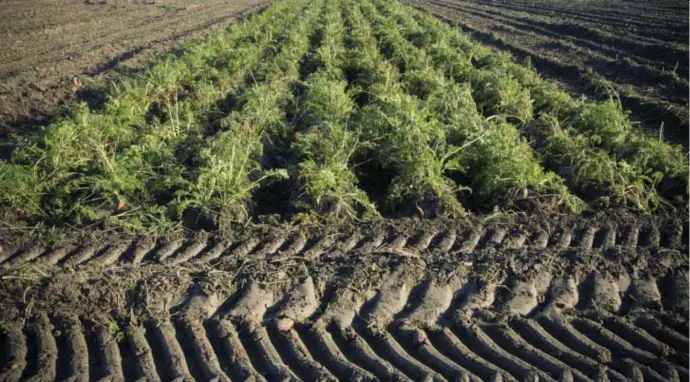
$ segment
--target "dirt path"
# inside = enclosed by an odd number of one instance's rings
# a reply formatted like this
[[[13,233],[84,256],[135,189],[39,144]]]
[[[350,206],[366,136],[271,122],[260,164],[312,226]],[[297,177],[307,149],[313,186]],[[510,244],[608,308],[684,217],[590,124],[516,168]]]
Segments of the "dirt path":
[[[687,222],[642,217],[632,225],[623,216],[618,220],[545,217],[453,222],[404,220],[336,230],[259,228],[220,237],[198,236],[159,241],[149,238],[113,238],[4,252],[0,305],[2,364],[0,380],[55,379],[184,380],[352,380],[523,380],[537,378],[545,380],[688,380]]]
[[[98,103],[104,95],[97,89],[88,89],[92,86],[101,87],[118,73],[127,73],[143,68],[156,53],[167,52],[184,41],[197,37],[210,28],[223,27],[264,4],[266,0],[203,0],[195,1],[167,0],[147,1],[113,0],[91,1],[75,0],[59,1],[39,0],[30,2],[2,0],[0,16],[0,140],[5,140],[8,133],[40,124],[53,116],[64,106],[79,100]],[[80,77],[78,81],[84,88],[75,87],[74,76]]]

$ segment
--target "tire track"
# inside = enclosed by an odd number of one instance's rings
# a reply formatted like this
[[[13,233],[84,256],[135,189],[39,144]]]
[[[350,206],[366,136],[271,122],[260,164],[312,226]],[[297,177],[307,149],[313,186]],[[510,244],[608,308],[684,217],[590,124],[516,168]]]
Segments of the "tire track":
[[[305,256],[315,258],[330,253],[354,250],[361,253],[382,252],[387,251],[414,256],[431,251],[457,251],[468,253],[492,247],[516,249],[537,248],[546,249],[578,247],[584,249],[599,250],[619,246],[634,248],[656,248],[682,251],[687,246],[683,239],[687,235],[687,228],[682,223],[671,221],[658,226],[645,224],[620,226],[616,229],[608,225],[566,226],[549,234],[542,231],[531,232],[518,223],[512,228],[504,226],[489,226],[480,228],[448,229],[442,230],[426,229],[413,233],[392,228],[387,235],[366,236],[355,231],[333,239],[331,235],[312,230],[298,232],[292,237],[279,233],[272,239],[262,241],[250,232],[234,241],[209,239],[201,240],[196,238],[182,239],[156,244],[150,236],[133,239],[112,239],[112,244],[103,244],[88,242],[75,246],[69,244],[50,246],[35,245],[25,249],[16,250],[4,260],[0,264],[12,267],[28,264],[63,267],[90,266],[104,267],[127,264],[156,263],[175,265],[190,263],[217,263],[228,257],[234,258],[247,257],[256,260],[271,257]],[[316,243],[309,247],[308,242]]]
[[[313,281],[305,280],[276,302],[270,293],[253,283],[225,300],[236,302],[207,312],[208,319],[199,318],[188,312],[173,321],[152,321],[143,326],[132,324],[124,327],[121,339],[104,326],[95,323],[84,326],[76,316],[55,316],[40,313],[26,324],[27,338],[17,328],[2,335],[3,365],[0,380],[17,380],[23,369],[22,380],[56,380],[56,369],[68,380],[100,379],[125,380],[139,379],[162,380],[186,379],[229,380],[253,378],[257,380],[339,380],[351,378],[362,380],[388,379],[393,380],[522,380],[536,377],[545,381],[566,380],[583,381],[600,380],[603,372],[611,382],[640,378],[653,381],[681,380],[687,376],[687,338],[645,310],[636,316],[598,313],[592,317],[563,313],[577,305],[577,301],[556,306],[551,300],[538,303],[545,308],[534,316],[517,314],[498,315],[511,300],[500,301],[484,292],[481,303],[473,284],[445,283],[425,279],[411,288],[401,286],[402,274],[391,274],[371,297],[361,299],[348,289],[336,291],[324,310],[315,310],[321,303],[314,292]],[[126,375],[118,341],[134,355],[136,370]],[[297,311],[293,303],[307,300],[307,310]],[[60,328],[61,336],[56,342],[52,328]],[[538,291],[546,299],[555,299],[554,294]],[[88,337],[96,346],[86,346]]]
[[[404,228],[389,225],[377,230],[366,227],[338,233],[311,231],[274,232],[265,243],[254,233],[230,238],[196,237],[159,242],[132,237],[110,243],[85,243],[86,250],[65,246],[66,259],[46,271],[39,293],[28,293],[32,309],[26,309],[21,295],[3,294],[4,307],[17,302],[23,313],[0,334],[0,381],[27,380],[253,380],[519,380],[677,380],[688,379],[688,274],[684,246],[665,248],[682,244],[687,231],[674,221],[665,225],[644,221],[637,225],[595,224],[562,224],[528,229],[517,221],[445,226],[415,224]],[[30,250],[31,264],[52,264],[54,246]],[[95,287],[68,299],[63,291],[92,283]],[[51,282],[64,277],[74,277],[74,285]],[[117,299],[145,294],[144,302]],[[21,265],[22,251],[8,257]]]

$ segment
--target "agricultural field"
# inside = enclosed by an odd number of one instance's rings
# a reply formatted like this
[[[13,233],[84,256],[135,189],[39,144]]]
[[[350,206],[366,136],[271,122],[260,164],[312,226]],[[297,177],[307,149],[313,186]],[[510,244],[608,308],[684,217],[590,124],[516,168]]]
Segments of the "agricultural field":
[[[328,19],[319,14],[293,21],[283,15],[273,22],[273,12],[209,35],[203,42],[189,45],[179,57],[171,56],[152,66],[146,73],[115,83],[105,103],[94,111],[85,103],[35,133],[20,135],[10,146],[10,157],[0,163],[0,180],[7,188],[0,198],[4,224],[21,229],[55,226],[90,227],[160,234],[178,228],[213,230],[250,221],[281,221],[331,224],[403,216],[459,218],[472,214],[545,211],[567,213],[618,208],[648,214],[684,206],[688,199],[688,164],[683,149],[646,134],[633,123],[616,96],[598,102],[584,97],[575,98],[528,67],[516,64],[509,55],[493,51],[431,16],[402,7],[369,5],[356,14]],[[353,18],[367,21],[361,26],[347,23]]]
[[[116,77],[99,102],[75,102],[44,125],[16,129],[2,145],[0,163],[0,381],[108,380],[125,381],[256,380],[543,381],[680,381],[689,379],[688,159],[682,144],[657,131],[654,135],[628,109],[626,85],[608,85],[609,93],[590,94],[566,80],[553,81],[509,54],[500,38],[467,20],[452,26],[469,3],[374,0],[278,0],[225,28],[218,28],[129,74]],[[235,15],[239,4],[217,3],[209,13]],[[571,11],[599,17],[595,9]],[[537,70],[544,61],[533,51]],[[659,84],[657,99],[669,89]],[[671,37],[681,29],[662,32]]]
[[[225,27],[239,18],[266,5],[265,1],[250,0],[193,2],[181,0],[52,0],[22,1],[5,0],[0,3],[0,126],[0,140],[6,141],[9,135],[20,130],[25,131],[46,123],[64,108],[79,100],[86,101],[94,105],[101,103],[108,82],[116,79],[119,74],[127,74],[142,70],[161,53],[169,51],[182,42],[198,38],[212,28]]]
[[[631,118],[651,134],[664,136],[667,140],[688,146],[688,3],[679,1],[599,1],[521,0],[517,1],[475,0],[411,0],[406,3],[439,16],[443,19],[457,25],[477,39],[511,53],[520,60],[528,59],[542,75],[559,81],[573,94],[587,93],[595,97],[607,97],[612,93],[620,97],[624,108],[631,111]]]

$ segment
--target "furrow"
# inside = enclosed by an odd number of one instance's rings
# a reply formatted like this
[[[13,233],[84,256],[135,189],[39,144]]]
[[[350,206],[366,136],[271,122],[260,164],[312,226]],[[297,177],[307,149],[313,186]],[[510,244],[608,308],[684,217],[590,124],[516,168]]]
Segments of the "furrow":
[[[13,257],[13,253],[7,250],[0,250],[0,265],[4,264],[3,263]]]
[[[663,357],[669,354],[670,350],[667,346],[644,331],[633,326],[619,317],[613,316],[609,316],[604,319],[604,327],[639,348],[660,357]]]
[[[317,258],[328,252],[332,248],[336,245],[336,241],[333,235],[324,235],[317,239],[317,241],[310,247],[304,251],[303,256],[308,259],[312,260]]]
[[[10,267],[28,263],[34,260],[40,256],[44,253],[46,249],[42,246],[38,245],[34,245],[25,250],[19,252],[13,256],[8,259],[4,264]]]
[[[280,343],[285,349],[289,356],[296,364],[300,371],[303,380],[326,381],[336,381],[337,379],[323,366],[314,360],[305,346],[296,330],[292,329],[284,332],[279,332],[276,330],[273,336],[277,344]]]
[[[623,365],[628,368],[630,374],[636,375],[636,377],[640,375],[642,376],[642,380],[647,381],[660,382],[664,382],[668,381],[667,377],[663,376],[654,370],[649,367],[645,365],[640,364],[630,359],[626,359],[623,361]],[[661,364],[657,367],[661,368],[665,368],[665,365]]]
[[[46,314],[40,314],[28,323],[28,327],[35,337],[37,349],[35,371],[26,381],[44,381],[55,380],[56,376],[56,367],[58,352],[56,341],[52,334],[52,326],[48,317]]]
[[[632,308],[652,310],[658,311],[662,309],[661,293],[658,287],[656,279],[651,277],[649,278],[632,279],[629,290],[630,292],[628,297],[632,302]]]
[[[266,370],[269,378],[276,380],[282,380],[286,379],[296,380],[300,379],[283,361],[268,337],[268,333],[265,327],[260,326],[244,320],[240,325],[239,337],[244,344],[250,343],[257,353],[264,370]],[[242,340],[243,336],[246,339]]]
[[[216,243],[209,249],[205,251],[198,258],[192,259],[201,263],[209,263],[214,261],[223,255],[231,245],[231,242],[226,240],[221,240]]]
[[[495,246],[500,246],[502,243],[507,233],[507,229],[500,227],[496,227],[491,229],[489,234],[487,236],[486,245]]]
[[[177,253],[172,257],[168,258],[164,263],[173,265],[182,263],[187,261],[198,255],[200,253],[207,247],[207,242],[204,240],[195,240],[190,243],[181,251]]]
[[[58,262],[58,265],[63,265],[69,267],[78,265],[88,260],[97,254],[102,247],[98,244],[89,244],[80,248],[71,255]]]
[[[537,310],[548,290],[552,280],[552,274],[545,272],[536,275],[526,282],[515,278],[509,280],[509,290],[510,294],[498,308],[502,311],[512,315],[530,315]]]
[[[596,362],[605,363],[609,363],[612,359],[612,355],[610,350],[596,343],[576,330],[565,317],[559,314],[550,314],[548,315],[542,315],[535,317],[536,321],[550,334],[566,346],[592,359]]]
[[[474,251],[481,238],[482,238],[486,229],[479,227],[476,229],[472,229],[465,234],[465,238],[459,243],[456,242],[459,248],[457,249],[461,252],[466,253]]]
[[[69,357],[67,368],[67,373],[71,380],[78,381],[88,380],[90,371],[88,346],[84,334],[84,330],[78,317],[73,316],[59,318],[63,328],[63,334]]]
[[[299,232],[299,233],[295,235],[288,246],[285,250],[281,251],[281,256],[291,256],[295,255],[299,253],[304,249],[307,244],[307,238],[303,232]]]
[[[510,373],[498,366],[477,355],[461,341],[460,341],[450,329],[446,328],[441,328],[429,331],[429,337],[432,342],[436,344],[436,348],[440,349],[458,364],[462,365],[475,374],[486,380],[493,378],[499,374],[504,381],[516,381]]]
[[[0,369],[0,381],[16,381],[20,379],[24,370],[27,365],[27,357],[28,351],[25,337],[20,327],[13,326],[8,328],[1,336],[2,340],[0,350],[0,360],[2,369]]]
[[[616,242],[616,231],[611,227],[603,227],[598,230],[595,236],[594,243],[594,247],[603,249],[608,248],[615,246]]]
[[[595,310],[603,310],[615,313],[619,312],[623,303],[618,283],[613,278],[608,272],[600,273],[596,272],[591,274],[586,282],[588,289],[584,294],[584,305]]]
[[[382,245],[385,239],[384,235],[380,233],[372,235],[366,237],[360,241],[357,245],[357,250],[363,253],[372,252],[378,250]],[[398,236],[399,239],[407,241],[407,237]]]
[[[416,355],[416,358],[441,374],[448,380],[464,380],[481,381],[479,377],[453,361],[438,351],[433,345],[425,332],[420,329],[404,323],[395,330],[396,334],[404,339],[407,344],[407,348],[411,349],[412,353]]]
[[[378,356],[368,343],[352,328],[348,328],[342,329],[337,326],[336,330],[343,339],[347,346],[349,352],[356,361],[366,369],[370,371],[374,374],[381,380],[390,380],[403,381],[410,380],[407,376],[396,369],[389,362]]]
[[[184,380],[193,380],[185,360],[181,347],[176,338],[175,329],[169,321],[162,321],[154,325],[152,329],[153,334],[160,344],[161,354],[159,355],[154,353],[154,356],[161,357],[165,370],[158,370],[161,372],[165,371],[166,375],[161,377],[173,380],[180,378]]]
[[[448,230],[441,234],[441,238],[435,246],[435,247],[444,252],[448,252],[452,248],[455,243],[457,236],[456,230]]]
[[[75,250],[75,248],[62,246],[57,248],[54,248],[49,251],[43,256],[39,257],[37,260],[38,263],[53,266],[67,257]]]
[[[309,329],[304,329],[301,337],[307,339],[304,343],[311,347],[310,352],[318,362],[325,365],[331,373],[341,380],[363,380],[372,381],[377,380],[372,374],[351,362],[347,359],[332,339],[331,335],[328,331],[321,327],[314,327]]]
[[[555,338],[540,326],[533,319],[527,319],[517,318],[511,322],[513,329],[527,341],[534,346],[551,355],[557,356],[559,360],[571,367],[580,370],[590,378],[595,378],[599,371],[599,364],[596,362],[572,350],[566,345],[562,344],[559,340]]]
[[[553,241],[552,248],[563,249],[570,247],[572,240],[572,232],[568,229],[564,229],[558,233],[552,238]]]
[[[683,336],[687,338],[690,334],[690,329],[688,321],[684,317],[680,318],[674,315],[661,314],[657,316],[660,321],[667,327],[674,330]]]
[[[156,247],[156,243],[152,238],[148,237],[144,237],[137,239],[132,250],[131,259],[132,264],[138,264]]]
[[[122,358],[117,344],[118,338],[106,328],[97,325],[94,330],[99,353],[98,358],[100,362],[102,380],[106,378],[116,381],[124,381],[124,377],[122,367]]]
[[[638,244],[639,247],[648,248],[655,248],[659,247],[660,243],[660,238],[661,236],[659,230],[654,226],[644,226],[641,235],[642,238]]]
[[[519,249],[523,248],[527,240],[527,236],[522,232],[511,232],[504,242],[504,247],[508,249]]]
[[[618,235],[616,242],[620,245],[625,247],[634,248],[638,247],[639,228],[636,226],[630,226],[625,229],[617,231]]]
[[[435,231],[424,231],[419,235],[415,244],[408,249],[420,252],[425,251],[430,247],[432,241],[439,233]]]
[[[578,247],[585,250],[589,250],[593,247],[595,235],[597,231],[594,227],[588,226],[582,232],[580,236],[577,241]]]
[[[390,363],[414,380],[425,380],[429,378],[444,380],[432,370],[408,354],[389,332],[371,328],[365,327],[363,328],[357,328],[360,334],[365,333],[363,337],[370,345]],[[359,327],[365,325],[355,325]]]
[[[162,262],[166,259],[171,256],[176,252],[183,246],[184,242],[183,240],[174,240],[165,244],[151,254],[155,257],[151,260],[155,260],[157,262]]]
[[[402,250],[406,246],[409,241],[409,239],[407,235],[406,234],[396,233],[393,239],[389,241],[390,242],[386,244],[386,248],[390,248],[391,250],[398,251]]]
[[[570,368],[567,365],[535,347],[517,335],[512,329],[494,324],[484,325],[484,330],[493,338],[494,342],[510,353],[536,368],[538,368],[551,375],[552,377],[557,378]],[[577,369],[572,369],[573,378],[578,381],[589,381],[590,379]]]
[[[631,358],[645,365],[654,365],[658,363],[659,359],[651,353],[638,349],[633,345],[619,337],[599,324],[587,319],[577,317],[573,317],[571,320],[572,325],[579,331],[594,341],[610,349],[615,353],[620,354],[625,354]]]
[[[108,266],[113,264],[117,262],[120,257],[126,252],[129,246],[129,243],[119,243],[112,245],[108,246],[101,254],[95,257],[92,257],[83,263],[88,265],[103,266]]]
[[[189,343],[192,348],[201,372],[206,380],[229,381],[229,379],[222,370],[213,348],[208,340],[205,329],[198,320],[192,319],[185,319],[180,323],[183,327]]]
[[[261,257],[264,256],[271,255],[277,252],[285,243],[287,237],[281,235],[276,237],[271,240],[264,243],[262,247],[258,248],[252,255],[253,256]]]
[[[688,338],[671,329],[667,328],[662,322],[650,316],[639,316],[634,319],[634,324],[643,329],[657,339],[671,346],[678,352],[687,352],[690,347],[690,342]]]
[[[668,367],[665,374],[670,381],[690,381],[690,371],[684,367],[676,366],[674,367]]]
[[[539,249],[544,249],[547,247],[549,238],[547,232],[543,231],[538,231],[532,236],[531,241],[533,247]]]
[[[536,374],[542,379],[549,381],[553,381],[553,379],[544,373],[538,372],[530,365],[506,352],[497,345],[483,330],[469,322],[460,319],[452,323],[454,328],[460,335],[460,336],[476,353],[507,370],[518,380],[522,380]]]
[[[152,351],[145,337],[145,328],[134,325],[129,325],[124,329],[131,352],[134,354],[137,360],[136,365],[136,372],[137,378],[149,381],[153,381],[160,380],[153,357]]]
[[[674,224],[670,227],[666,227],[661,233],[660,243],[660,247],[667,248],[678,248],[687,243],[683,241],[683,225]]]
[[[255,237],[254,237],[244,241],[240,242],[236,244],[236,247],[231,250],[228,256],[220,257],[215,260],[218,261],[223,261],[225,257],[229,259],[236,258],[241,258],[247,256],[251,252],[257,248],[255,247],[260,246],[261,240]]]
[[[222,346],[227,354],[230,367],[230,374],[235,378],[239,380],[247,380],[254,379],[258,381],[265,380],[263,376],[259,373],[251,361],[246,350],[240,341],[237,333],[231,322],[227,320],[219,320],[211,319],[208,325],[211,329],[214,337],[220,340]]]
[[[348,252],[354,249],[362,239],[364,235],[359,231],[355,232],[355,233],[344,238],[341,238],[340,243],[338,246],[342,252]]]

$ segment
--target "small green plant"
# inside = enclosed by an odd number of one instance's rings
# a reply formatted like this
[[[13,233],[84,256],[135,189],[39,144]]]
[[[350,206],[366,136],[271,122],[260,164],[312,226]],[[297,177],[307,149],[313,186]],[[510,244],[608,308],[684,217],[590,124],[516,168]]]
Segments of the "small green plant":
[[[124,332],[116,320],[109,320],[108,324],[106,329],[109,334],[113,340],[117,343],[121,343],[122,341],[126,340],[126,336]]]

